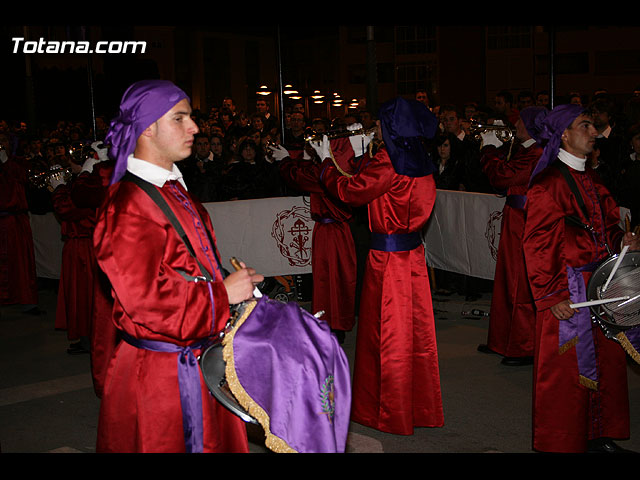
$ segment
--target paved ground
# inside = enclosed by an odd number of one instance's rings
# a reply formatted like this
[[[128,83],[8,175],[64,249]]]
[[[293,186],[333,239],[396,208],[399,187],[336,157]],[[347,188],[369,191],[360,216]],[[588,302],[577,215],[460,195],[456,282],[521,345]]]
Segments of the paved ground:
[[[483,453],[487,452],[530,453],[530,425],[531,367],[507,367],[499,364],[499,357],[478,353],[475,347],[486,340],[488,318],[464,318],[460,313],[473,307],[489,310],[490,296],[486,293],[479,301],[468,303],[458,296],[433,298],[436,317],[441,379],[446,426],[437,429],[419,428],[410,437],[386,434],[355,424],[351,425],[347,453]],[[41,292],[41,305],[48,313],[40,316],[24,315],[16,306],[0,307],[0,448],[3,453],[94,452],[99,403],[93,392],[87,355],[71,356],[66,353],[68,345],[65,332],[54,330],[55,292],[44,288]],[[640,452],[640,371],[635,365],[629,364],[629,379],[633,437],[619,444]],[[264,452],[261,432],[250,429],[251,451],[255,453]],[[349,358],[353,358],[355,331],[347,335],[344,348]]]

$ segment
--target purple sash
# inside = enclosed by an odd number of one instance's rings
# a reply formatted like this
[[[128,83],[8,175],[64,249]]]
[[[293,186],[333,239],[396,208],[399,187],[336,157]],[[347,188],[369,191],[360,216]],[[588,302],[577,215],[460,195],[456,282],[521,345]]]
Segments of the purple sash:
[[[520,209],[524,209],[527,197],[524,195],[517,195],[511,194],[513,195],[507,195],[506,200],[506,204],[513,208]]]
[[[371,232],[371,242],[370,249],[389,252],[408,251],[415,249],[422,244],[422,240],[420,232],[401,233],[391,234],[386,234]]]
[[[186,451],[188,453],[202,453],[203,448],[202,393],[200,379],[200,369],[193,351],[208,346],[210,339],[204,339],[185,347],[166,342],[144,339],[137,339],[121,331],[123,340],[135,347],[158,352],[178,353],[178,378],[183,421],[183,427]]]
[[[593,337],[590,311],[588,307],[582,307],[569,320],[559,320],[559,349],[561,354],[575,344],[577,357],[580,383],[593,390],[598,390],[597,359]],[[567,265],[567,269],[570,298],[572,303],[586,302],[586,288],[582,272],[595,270],[600,262],[595,262],[584,266],[575,268]]]

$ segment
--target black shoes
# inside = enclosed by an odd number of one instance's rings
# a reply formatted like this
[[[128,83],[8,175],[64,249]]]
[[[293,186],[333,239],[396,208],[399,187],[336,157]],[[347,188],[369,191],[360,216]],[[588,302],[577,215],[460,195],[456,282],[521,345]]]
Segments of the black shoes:
[[[75,342],[77,343],[70,344],[69,348],[67,349],[67,353],[71,355],[79,355],[83,354],[90,353],[84,346],[82,346],[81,342]]]
[[[625,449],[619,446],[615,443],[609,438],[604,437],[598,439],[590,440],[588,443],[587,453],[637,453],[630,450]]]
[[[504,357],[500,363],[507,366],[524,366],[533,364],[533,357],[529,356],[524,357]]]

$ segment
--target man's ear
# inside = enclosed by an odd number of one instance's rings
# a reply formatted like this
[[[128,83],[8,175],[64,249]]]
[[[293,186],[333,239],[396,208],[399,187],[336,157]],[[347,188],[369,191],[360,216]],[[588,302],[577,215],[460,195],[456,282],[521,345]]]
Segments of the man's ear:
[[[141,136],[149,137],[153,136],[157,127],[156,122],[154,122],[141,133]]]

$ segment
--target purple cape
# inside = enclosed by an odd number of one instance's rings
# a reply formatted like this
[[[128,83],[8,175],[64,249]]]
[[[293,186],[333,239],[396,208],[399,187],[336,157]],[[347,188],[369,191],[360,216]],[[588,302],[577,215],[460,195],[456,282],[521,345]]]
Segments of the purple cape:
[[[190,100],[188,96],[178,87],[168,80],[144,80],[132,84],[125,92],[121,101],[119,113],[111,122],[109,130],[105,138],[105,144],[109,145],[109,155],[116,162],[111,180],[111,184],[118,182],[126,172],[128,156],[134,152],[137,141],[142,132],[165,114],[179,102],[184,99]]]

